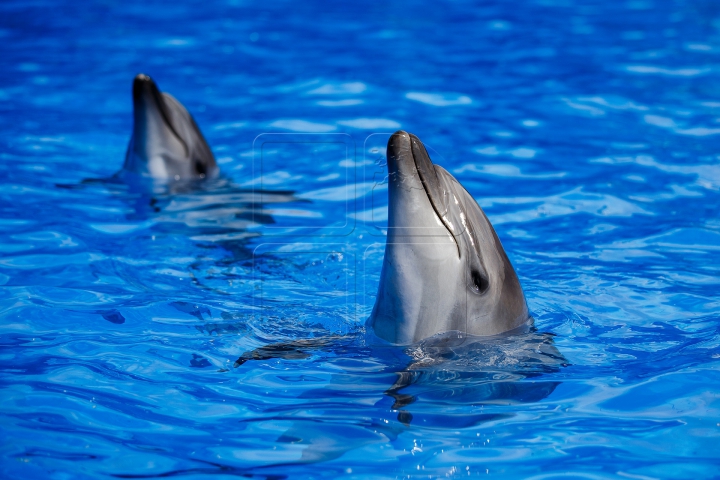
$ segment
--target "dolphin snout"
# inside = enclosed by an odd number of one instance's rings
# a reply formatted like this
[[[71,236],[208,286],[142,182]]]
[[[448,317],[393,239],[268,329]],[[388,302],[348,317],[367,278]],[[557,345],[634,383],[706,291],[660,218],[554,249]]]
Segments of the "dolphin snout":
[[[410,133],[409,135],[406,131],[399,130],[390,137],[387,147],[387,157],[389,173],[394,173],[405,170],[403,167],[409,167],[414,165],[413,158]],[[409,171],[405,173],[411,173]]]
[[[409,133],[403,130],[397,130],[391,137],[391,141],[397,137],[400,138],[404,137],[409,138]]]
[[[149,100],[159,94],[158,88],[154,81],[147,75],[140,73],[134,78],[133,85],[133,99],[135,103]]]
[[[134,79],[135,82],[141,82],[145,81],[152,82],[152,79],[147,75],[143,73],[138,73]]]
[[[395,149],[401,149],[404,147],[410,147],[410,134],[402,130],[399,130],[392,134],[388,142],[388,150]]]

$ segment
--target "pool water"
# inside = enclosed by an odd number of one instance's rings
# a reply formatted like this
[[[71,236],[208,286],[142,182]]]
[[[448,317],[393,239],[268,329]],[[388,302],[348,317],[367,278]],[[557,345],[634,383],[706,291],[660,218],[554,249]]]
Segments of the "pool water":
[[[52,2],[7,0],[0,4],[0,343],[0,477],[16,479],[177,478],[493,478],[717,478],[720,466],[720,4],[711,0],[459,2],[384,2],[329,5],[323,2],[137,1]],[[426,343],[408,348],[386,346],[363,328],[376,294],[387,227],[387,191],[384,150],[389,134],[402,127],[425,141],[434,160],[452,173],[484,207],[520,276],[536,330],[444,351]],[[121,168],[131,128],[131,81],[143,71],[187,106],[213,148],[223,176],[200,184],[148,184],[113,175]]]

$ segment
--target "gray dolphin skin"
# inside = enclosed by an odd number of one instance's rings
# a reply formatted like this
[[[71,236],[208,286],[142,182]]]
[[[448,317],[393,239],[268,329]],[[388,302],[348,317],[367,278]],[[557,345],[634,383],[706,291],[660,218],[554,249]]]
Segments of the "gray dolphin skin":
[[[133,84],[133,98],[134,120],[133,132],[127,150],[123,170],[159,180],[190,180],[216,177],[219,170],[211,150],[195,122],[184,106],[169,94],[161,92],[153,80],[148,75],[140,74],[135,77]]]
[[[390,137],[387,148],[389,204],[388,229],[384,259],[376,302],[366,325],[374,330],[375,334],[388,342],[406,345],[444,333],[442,337],[463,338],[467,336],[492,336],[523,327],[531,322],[522,288],[515,272],[490,222],[475,200],[453,176],[440,166],[433,164],[425,147],[417,137],[399,130]]]

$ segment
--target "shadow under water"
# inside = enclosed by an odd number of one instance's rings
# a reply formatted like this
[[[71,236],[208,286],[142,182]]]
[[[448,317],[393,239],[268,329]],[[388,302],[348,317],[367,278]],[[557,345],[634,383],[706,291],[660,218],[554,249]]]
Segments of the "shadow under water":
[[[291,426],[277,438],[276,443],[306,446],[296,464],[316,463],[335,459],[361,444],[382,443],[392,441],[413,424],[419,424],[424,428],[459,429],[477,426],[511,417],[511,412],[497,413],[483,412],[483,406],[513,405],[540,402],[551,394],[561,382],[551,376],[570,364],[554,345],[553,334],[532,330],[517,334],[508,334],[491,337],[464,337],[461,343],[447,341],[452,334],[440,335],[408,347],[378,345],[376,338],[361,333],[306,339],[266,345],[243,353],[233,365],[238,367],[252,361],[276,359],[301,360],[311,358],[314,350],[330,348],[340,357],[345,352],[351,356],[365,355],[383,366],[382,379],[393,373],[397,380],[383,392],[392,402],[390,411],[397,414],[397,423],[388,423],[371,419],[340,430],[333,428],[333,419],[316,417],[301,418],[293,417],[274,419],[292,421]],[[335,374],[324,388],[304,392],[298,396],[298,401],[338,397],[340,392],[350,396],[358,371]],[[467,406],[475,407],[477,413],[467,414]],[[262,469],[281,465],[267,465]],[[376,405],[381,406],[384,402],[380,400]],[[363,383],[373,384],[378,380]]]
[[[431,400],[435,403],[486,405],[491,404],[507,405],[538,402],[550,395],[560,383],[543,379],[543,375],[553,373],[568,365],[567,361],[554,345],[553,334],[532,330],[526,333],[485,337],[467,337],[457,344],[446,341],[447,335],[434,337],[407,348],[406,352],[413,360],[405,369],[397,372],[397,381],[384,393],[395,400],[391,408],[398,411],[398,420],[407,425],[414,419],[408,407],[422,398]],[[415,391],[411,393],[406,392],[410,387]],[[456,424],[447,427],[460,427]]]
[[[242,187],[223,177],[199,180],[155,181],[122,171],[108,178],[87,179],[75,184],[55,184],[56,188],[66,190],[65,195],[69,200],[59,207],[72,206],[74,216],[82,212],[83,227],[104,233],[93,249],[107,260],[92,263],[90,267],[94,276],[121,279],[125,296],[119,302],[100,309],[75,307],[72,312],[85,312],[100,315],[104,320],[117,325],[124,324],[127,318],[116,308],[146,305],[154,300],[157,292],[176,292],[178,278],[185,278],[202,290],[225,295],[242,294],[245,277],[224,271],[234,269],[242,270],[253,258],[252,240],[261,235],[261,226],[276,223],[270,211],[272,205],[310,202],[296,197],[292,191],[272,191]],[[197,314],[182,307],[183,302],[171,302],[172,306],[184,313]],[[186,303],[194,310],[197,299]]]
[[[275,223],[273,216],[267,209],[268,205],[297,202],[304,203],[309,201],[296,198],[293,191],[275,191],[244,188],[234,184],[227,178],[158,182],[121,172],[111,177],[100,179],[85,179],[79,184],[55,184],[59,188],[74,190],[93,188],[101,188],[111,195],[123,200],[129,207],[125,215],[125,220],[135,222],[152,221],[154,229],[167,233],[184,233],[190,235],[192,239],[218,242],[245,239],[259,234],[247,230],[256,227]]]

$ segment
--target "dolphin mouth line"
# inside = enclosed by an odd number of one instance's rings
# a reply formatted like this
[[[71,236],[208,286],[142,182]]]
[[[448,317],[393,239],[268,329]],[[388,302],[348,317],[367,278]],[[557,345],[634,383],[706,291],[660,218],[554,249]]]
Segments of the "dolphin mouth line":
[[[415,154],[414,154],[411,142],[411,153],[415,167],[426,195],[435,213],[456,245],[458,256],[458,258],[461,258],[460,246],[456,237],[444,217],[440,213],[428,189],[427,181],[424,177],[421,170],[418,165]],[[431,167],[434,171],[435,166],[431,160]],[[421,143],[422,147],[427,150],[425,146],[418,139],[417,141]],[[409,140],[413,142],[412,135]]]
[[[157,86],[151,79],[151,87],[150,89],[152,97],[156,105],[165,124],[183,146],[186,156],[189,155],[189,148],[186,142],[178,133],[170,120],[164,100]]]
[[[158,90],[154,89],[153,93],[155,97],[156,101],[160,105],[160,109],[161,115],[166,124],[179,141],[180,141],[184,148],[186,155],[189,155],[189,149],[187,144],[183,138],[179,135],[171,121],[168,115],[166,106],[164,100]]]

